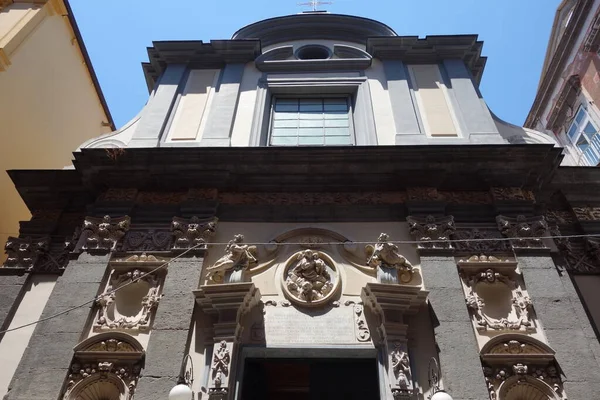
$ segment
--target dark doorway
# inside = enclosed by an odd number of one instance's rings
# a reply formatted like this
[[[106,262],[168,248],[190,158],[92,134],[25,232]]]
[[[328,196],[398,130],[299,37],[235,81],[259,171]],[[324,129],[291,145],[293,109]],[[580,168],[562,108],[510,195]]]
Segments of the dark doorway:
[[[379,400],[378,366],[375,359],[246,359],[241,395],[241,400],[368,400]]]

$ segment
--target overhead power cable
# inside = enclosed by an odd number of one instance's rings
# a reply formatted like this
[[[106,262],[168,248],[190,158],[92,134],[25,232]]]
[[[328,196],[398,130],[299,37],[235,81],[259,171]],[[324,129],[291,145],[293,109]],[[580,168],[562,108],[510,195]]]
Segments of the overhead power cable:
[[[75,310],[97,302],[101,296],[109,295],[114,293],[165,267],[171,262],[183,256],[193,250],[206,244],[200,243],[186,250],[155,268],[110,291],[101,294],[86,302],[63,311],[20,326],[0,331],[0,335],[9,332],[17,330],[59,317]],[[600,238],[600,234],[582,234],[578,235],[558,235],[527,237],[478,238],[438,240],[433,239],[423,240],[394,240],[385,242],[397,244],[449,243],[487,242],[491,241],[496,242],[500,241],[523,240],[563,239],[578,238]],[[250,245],[274,245],[278,246],[301,245],[306,245],[306,242],[266,242],[244,243]],[[316,244],[320,246],[333,245],[362,244],[373,244],[373,242],[354,241],[338,242],[321,242]],[[216,243],[207,243],[212,246],[227,245],[230,243],[218,242]]]

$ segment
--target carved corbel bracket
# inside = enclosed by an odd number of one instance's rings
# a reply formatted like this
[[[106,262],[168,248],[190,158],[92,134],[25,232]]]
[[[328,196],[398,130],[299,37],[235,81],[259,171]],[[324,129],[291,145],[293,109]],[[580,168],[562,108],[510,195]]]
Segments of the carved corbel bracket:
[[[174,217],[171,225],[172,233],[174,237],[173,250],[187,250],[195,247],[195,250],[202,251],[206,250],[206,245],[208,238],[214,235],[216,231],[218,219],[215,217],[207,219],[200,219],[195,216],[189,219]]]
[[[496,217],[497,225],[499,230],[505,237],[514,239],[510,241],[512,246],[515,251],[545,251],[549,252],[550,250],[539,237],[548,236],[548,225],[544,217],[545,216],[528,217],[520,215],[515,218],[508,217],[501,215]]]
[[[28,272],[32,271],[39,257],[48,252],[49,248],[50,238],[47,236],[41,238],[33,239],[29,237],[23,238],[9,237],[5,245],[5,251],[7,255],[7,258],[2,267],[4,268],[21,269]]]
[[[425,217],[407,217],[407,221],[409,226],[409,232],[419,243],[417,246],[421,253],[426,252],[445,252],[452,251],[453,247],[449,240],[455,231],[454,216],[437,217],[429,215]]]
[[[79,242],[75,250],[81,249],[91,252],[101,252],[106,253],[115,250],[118,242],[128,232],[130,225],[130,216],[125,216],[114,219],[107,215],[102,218],[86,217],[84,221]]]

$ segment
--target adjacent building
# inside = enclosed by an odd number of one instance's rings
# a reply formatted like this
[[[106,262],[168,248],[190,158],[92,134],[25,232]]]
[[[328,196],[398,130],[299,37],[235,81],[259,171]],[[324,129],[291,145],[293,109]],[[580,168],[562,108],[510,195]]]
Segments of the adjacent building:
[[[525,122],[525,126],[552,135],[564,149],[563,165],[584,166],[597,166],[600,162],[600,110],[597,104],[600,99],[600,77],[599,73],[600,57],[598,53],[600,49],[600,2],[592,0],[563,0],[556,13],[544,62],[537,94],[530,112]]]
[[[2,248],[9,236],[19,236],[19,221],[29,219],[32,211],[25,206],[5,170],[28,168],[60,168],[71,164],[72,152],[85,140],[115,130],[114,125],[68,3],[62,0],[35,1],[1,0],[0,5],[0,133],[3,144],[0,160],[0,190],[3,194],[0,209],[0,241]]]
[[[599,176],[594,168],[560,167],[563,151],[551,135],[502,122],[491,113],[477,88],[485,67],[481,41],[474,35],[400,37],[384,23],[360,17],[314,12],[263,20],[241,28],[230,40],[154,42],[144,69],[151,96],[142,112],[120,130],[87,141],[74,153],[73,169],[9,171],[29,210],[38,210],[7,247],[9,263],[0,269],[3,376],[12,377],[4,399],[311,399],[447,399],[442,390],[456,399],[594,399],[600,391],[600,345],[596,336],[597,307],[594,299],[600,256],[600,199]],[[23,327],[31,307],[44,311],[35,327]]]

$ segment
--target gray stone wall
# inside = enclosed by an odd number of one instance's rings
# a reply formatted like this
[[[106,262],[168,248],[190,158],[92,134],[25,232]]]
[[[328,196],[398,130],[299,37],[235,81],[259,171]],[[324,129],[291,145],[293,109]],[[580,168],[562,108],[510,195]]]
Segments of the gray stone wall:
[[[157,309],[148,346],[144,369],[136,390],[136,398],[147,400],[163,400],[167,398],[169,392],[176,384],[186,350],[190,332],[195,301],[192,291],[198,288],[202,268],[203,258],[190,257],[175,260],[169,263],[168,270],[163,289],[163,296]]]
[[[27,281],[28,275],[27,274],[19,276],[14,275],[6,276],[0,276],[0,331],[8,328],[14,312],[18,306],[25,285]],[[2,336],[0,335],[0,341]]]
[[[55,400],[59,397],[73,357],[73,347],[79,343],[87,321],[90,315],[91,304],[60,316],[38,324],[35,329],[15,374],[4,400]],[[91,300],[97,295],[107,268],[108,256],[92,256],[88,254],[82,254],[78,260],[71,261],[64,273],[57,281],[42,314],[42,319]]]
[[[564,375],[563,379],[565,391],[569,399],[590,399],[597,398],[600,391],[600,345],[568,274],[557,270],[553,261],[550,256],[538,257],[518,257],[519,265],[523,273],[527,290],[532,301],[535,312],[544,330],[548,343],[556,352],[556,359]]]
[[[455,400],[480,400],[489,398],[482,369],[478,347],[469,314],[465,304],[465,299],[454,257],[450,256],[421,256],[421,268],[426,289],[430,291],[429,302],[440,324],[435,330],[435,336],[439,351],[439,357],[444,389],[450,393]]]

